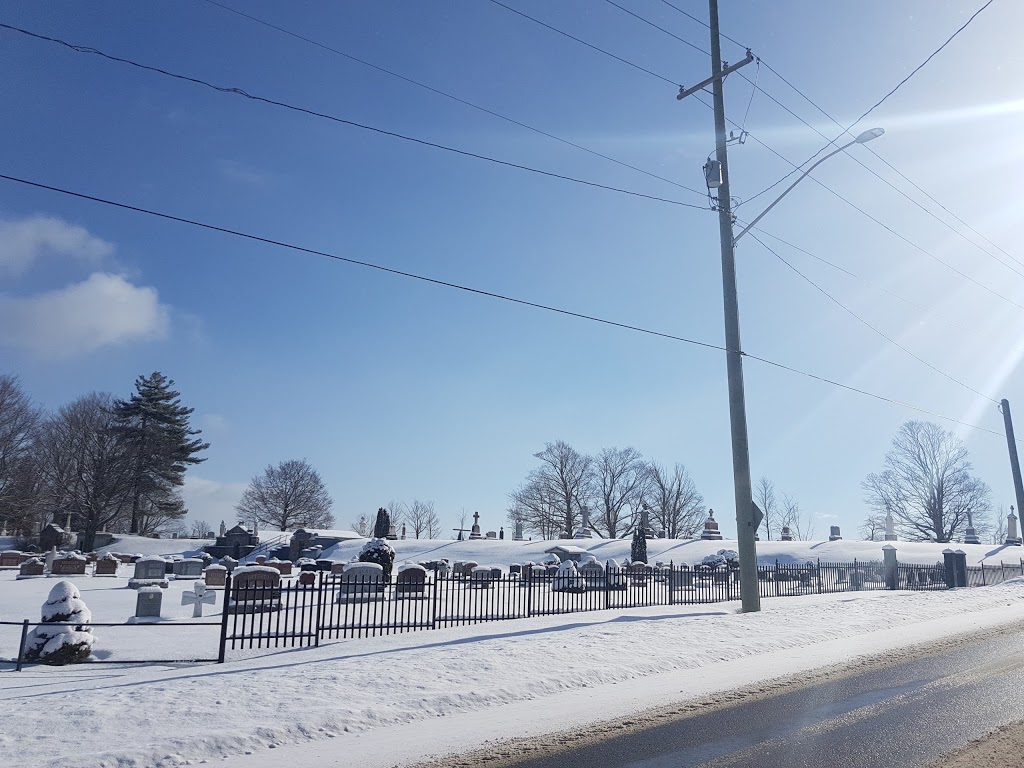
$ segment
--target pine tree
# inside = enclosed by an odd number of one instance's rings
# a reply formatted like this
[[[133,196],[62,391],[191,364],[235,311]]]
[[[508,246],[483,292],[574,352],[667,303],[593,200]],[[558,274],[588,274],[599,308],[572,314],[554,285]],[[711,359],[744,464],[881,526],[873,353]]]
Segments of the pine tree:
[[[374,538],[385,539],[390,531],[391,523],[390,515],[386,509],[382,507],[378,509],[374,527]]]
[[[117,422],[113,429],[129,450],[133,459],[130,533],[150,532],[155,522],[183,518],[187,511],[177,489],[183,485],[186,467],[206,461],[196,455],[210,446],[195,437],[202,431],[189,428],[189,417],[195,410],[181,405],[179,392],[173,389],[174,381],[155,371],[149,376],[139,376],[135,383],[136,390],[127,401],[117,400],[113,410]]]
[[[641,529],[635,529],[631,544],[631,561],[647,563],[647,552],[646,539]]]

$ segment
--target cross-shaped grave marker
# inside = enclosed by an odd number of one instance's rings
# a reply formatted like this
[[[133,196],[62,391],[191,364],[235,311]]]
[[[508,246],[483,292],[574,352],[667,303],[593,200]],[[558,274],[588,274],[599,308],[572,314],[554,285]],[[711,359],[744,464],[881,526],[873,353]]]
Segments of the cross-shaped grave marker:
[[[181,598],[181,605],[193,604],[193,618],[198,618],[202,617],[202,608],[203,604],[209,604],[214,605],[216,601],[216,593],[213,591],[207,591],[206,585],[200,582],[196,582],[193,588],[193,592],[183,591]]]

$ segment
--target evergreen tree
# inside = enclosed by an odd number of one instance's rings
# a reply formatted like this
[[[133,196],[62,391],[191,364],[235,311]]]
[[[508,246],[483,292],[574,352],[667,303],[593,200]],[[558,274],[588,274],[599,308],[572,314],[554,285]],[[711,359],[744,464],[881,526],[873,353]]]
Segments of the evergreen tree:
[[[390,531],[391,523],[390,515],[386,509],[382,507],[378,509],[373,532],[374,538],[385,539]]]
[[[194,410],[181,405],[179,392],[173,389],[174,381],[155,371],[149,376],[139,376],[135,383],[136,390],[127,401],[117,400],[113,409],[116,421],[113,429],[130,452],[133,459],[130,533],[151,532],[157,523],[183,518],[187,511],[177,489],[183,485],[186,467],[206,461],[196,455],[210,446],[195,437],[202,431],[189,428],[189,418]]]
[[[646,538],[642,530],[638,528],[634,531],[631,546],[631,561],[647,563],[647,551]]]

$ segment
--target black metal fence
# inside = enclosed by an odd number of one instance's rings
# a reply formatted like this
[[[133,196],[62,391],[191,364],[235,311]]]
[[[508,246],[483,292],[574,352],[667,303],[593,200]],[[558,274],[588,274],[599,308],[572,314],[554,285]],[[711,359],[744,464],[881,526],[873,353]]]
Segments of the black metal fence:
[[[390,583],[380,575],[367,576],[316,572],[313,583],[239,589],[230,587],[229,611],[224,614],[223,649],[318,645],[321,640],[367,637],[556,614],[650,606],[718,603],[739,598],[739,571],[729,568],[707,569],[673,565],[637,569],[621,568],[610,564],[567,575],[552,568],[525,568],[522,573],[510,573],[497,569],[461,575],[429,572],[413,580],[401,575]],[[949,588],[943,566],[897,564],[894,585],[887,583],[882,562],[851,562],[759,565],[758,570],[761,597],[794,596],[884,589],[937,590]],[[968,569],[968,586],[990,585],[1024,573],[1024,563],[989,566]]]
[[[380,574],[302,572],[297,579],[267,584],[228,578],[223,594],[223,609],[218,621],[164,621],[157,623],[90,624],[92,628],[125,627],[140,632],[202,626],[210,630],[210,647],[219,629],[217,656],[170,659],[136,658],[118,652],[86,663],[159,663],[224,661],[228,650],[319,645],[322,640],[375,636],[548,615],[650,606],[719,603],[740,598],[738,569],[677,566],[625,567],[592,563],[568,574],[553,567],[525,566],[520,573],[478,568],[464,575],[425,571],[400,572],[391,582]],[[758,565],[759,590],[762,597],[794,596],[885,589],[940,590],[955,584],[944,565],[925,566],[900,563],[887,576],[882,561]],[[966,567],[966,587],[993,585],[1024,573],[1024,560],[1019,564]],[[0,627],[20,628],[21,641],[15,663],[19,671],[25,662],[25,637],[36,622],[0,622]]]

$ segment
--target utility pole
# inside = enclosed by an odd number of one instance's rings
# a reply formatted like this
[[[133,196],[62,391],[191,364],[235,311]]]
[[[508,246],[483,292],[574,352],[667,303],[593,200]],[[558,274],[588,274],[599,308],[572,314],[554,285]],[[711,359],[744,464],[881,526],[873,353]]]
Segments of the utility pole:
[[[718,199],[723,285],[727,367],[738,547],[740,574],[741,607],[743,612],[760,611],[760,603],[755,536],[757,524],[754,519],[739,323],[733,220],[731,208],[726,127],[723,88],[718,6],[717,0],[709,0],[713,98],[716,139],[716,155],[721,171]]]
[[[1012,419],[1008,400],[1002,399],[1000,405],[1000,409],[1003,415],[1005,431],[1007,441],[1016,500],[1018,513],[1024,515],[1024,492],[1024,484],[1022,480],[1021,471],[1013,428]]]

